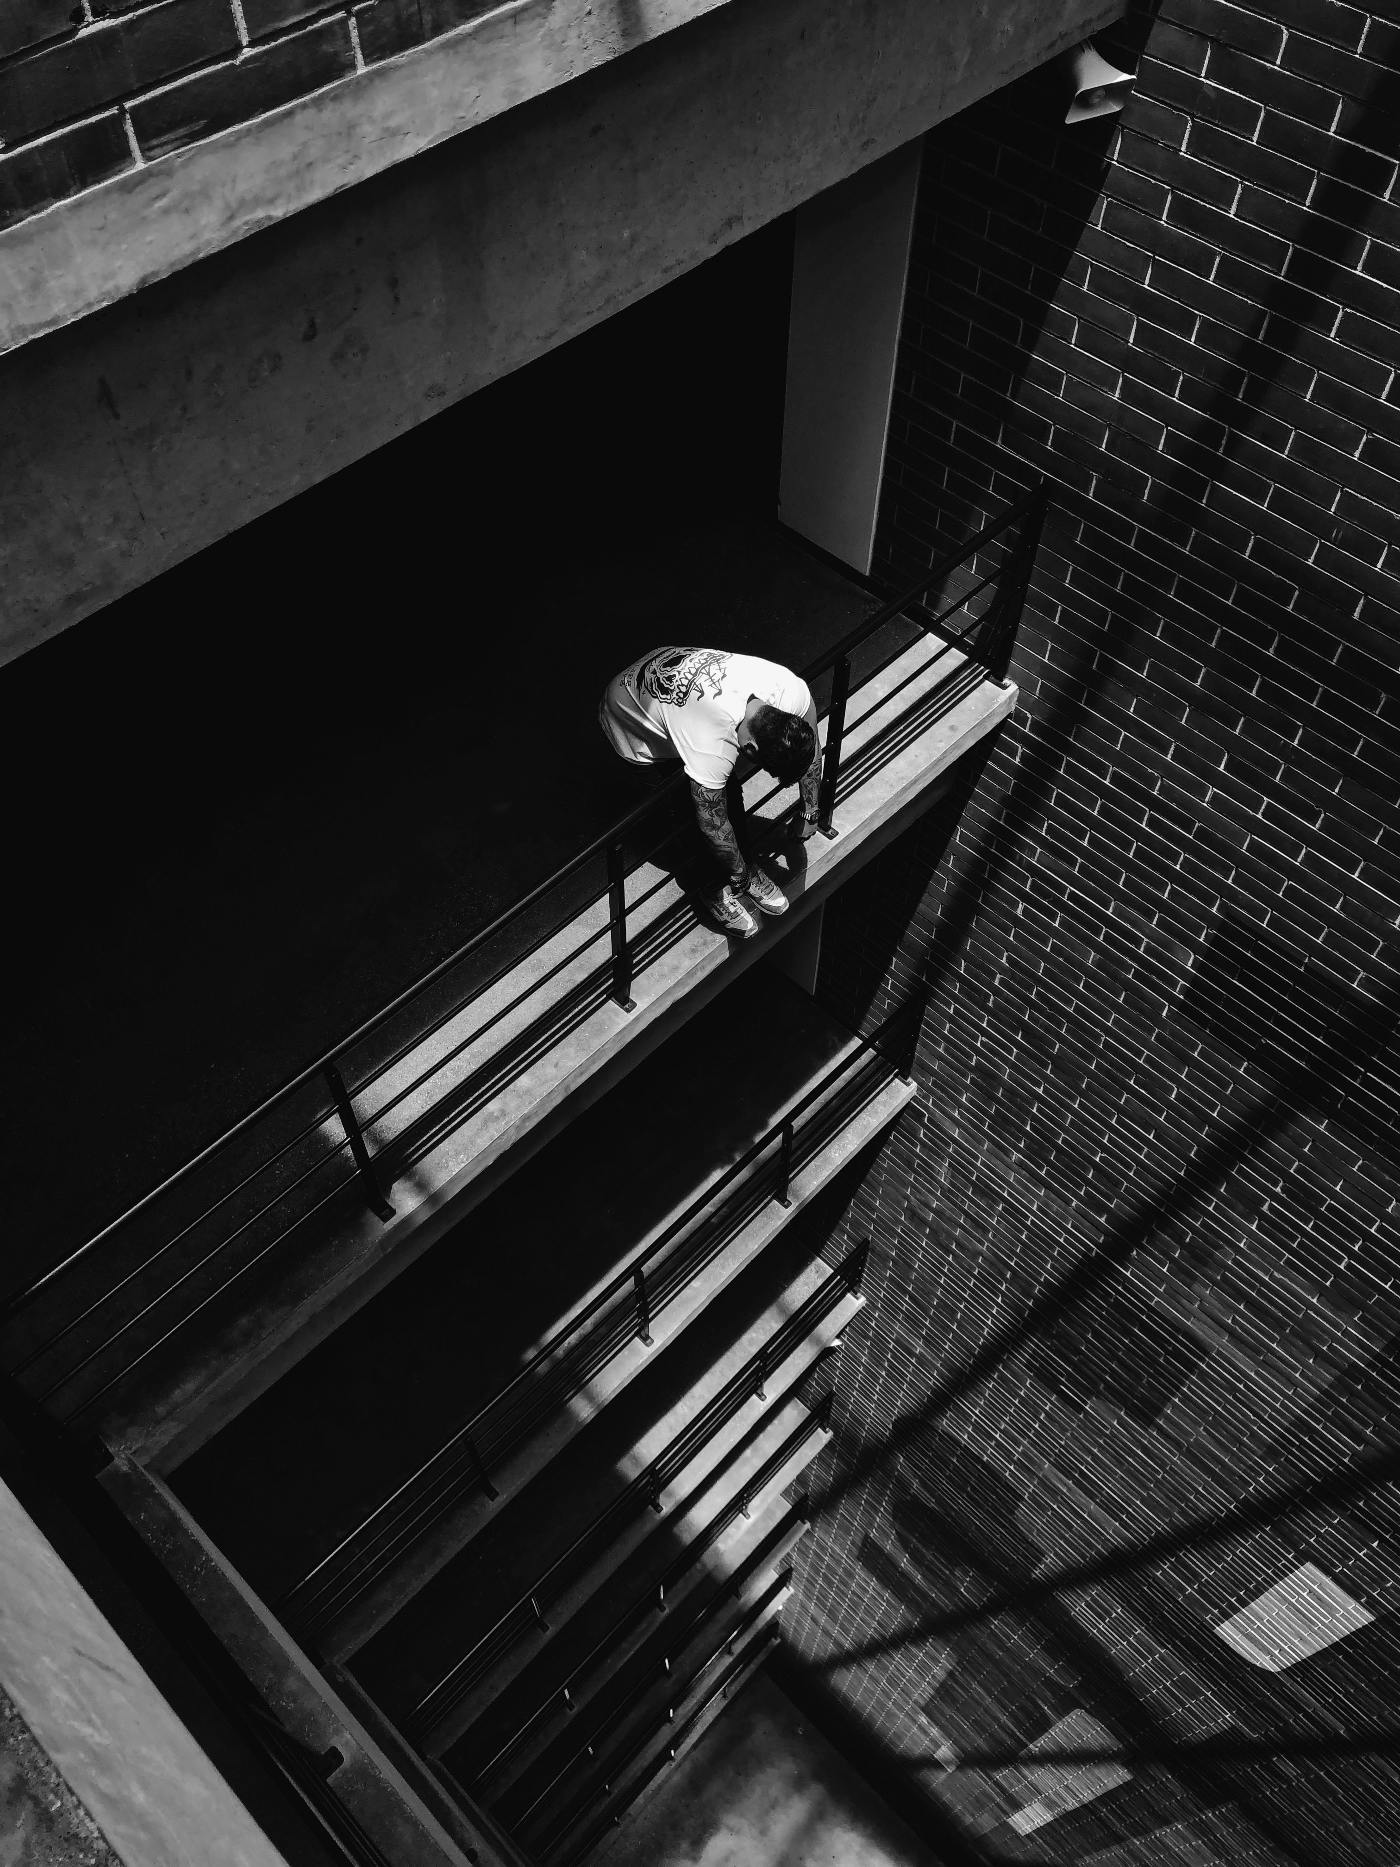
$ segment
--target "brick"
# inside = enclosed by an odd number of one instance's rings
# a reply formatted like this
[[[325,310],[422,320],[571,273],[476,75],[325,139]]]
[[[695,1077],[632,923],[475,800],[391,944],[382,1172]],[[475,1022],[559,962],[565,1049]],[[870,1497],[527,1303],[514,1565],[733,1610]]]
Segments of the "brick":
[[[369,0],[369,4],[356,7],[354,11],[362,52],[367,63],[374,62],[426,41],[495,9],[498,0]]]
[[[0,70],[0,134],[8,141],[25,141],[60,123],[138,93],[191,68],[236,51],[239,43],[229,0],[164,0],[144,12],[86,30],[73,39]]]
[[[1253,103],[1325,129],[1330,128],[1336,113],[1336,100],[1326,88],[1294,74],[1251,58],[1216,42],[1211,47],[1205,74],[1209,82],[1245,96]]]
[[[1287,154],[1250,141],[1208,123],[1193,125],[1188,137],[1187,148],[1189,154],[1272,193],[1300,203],[1308,202],[1315,183],[1315,171],[1308,165],[1290,158]]]
[[[1380,395],[1390,377],[1390,369],[1371,354],[1365,354],[1366,344],[1355,345],[1346,333],[1349,314],[1344,311],[1339,323],[1339,338],[1330,338],[1312,329],[1290,333],[1289,343],[1299,360],[1313,365],[1321,372],[1374,397]]]
[[[1172,0],[1171,17],[1177,24],[1190,27],[1210,40],[1218,40],[1238,51],[1274,63],[1283,47],[1285,35],[1282,25],[1223,0]]]
[[[1215,276],[1220,286],[1254,305],[1265,307],[1273,319],[1282,318],[1302,325],[1332,325],[1340,304],[1340,297],[1323,297],[1319,292],[1295,285],[1227,252],[1220,259]],[[1326,282],[1338,288],[1339,284],[1329,272]]]
[[[1079,248],[1080,256],[1095,266],[1106,268],[1140,284],[1147,280],[1150,263],[1147,253],[1130,243],[1097,229],[1086,229]]]
[[[1198,77],[1205,69],[1209,44],[1199,31],[1184,30],[1177,25],[1159,21],[1150,38],[1150,57],[1143,62],[1150,64],[1159,60]],[[1174,15],[1179,18],[1183,11],[1189,13],[1190,7],[1174,7]]]
[[[222,67],[197,75],[130,106],[130,120],[142,154],[150,160],[266,112],[354,72],[356,66],[347,19],[340,15]]]
[[[1191,119],[1186,112],[1169,108],[1136,91],[1128,97],[1121,121],[1125,128],[1170,150],[1180,149],[1184,142]]]
[[[1268,0],[1268,14],[1289,30],[1301,31],[1334,45],[1353,50],[1361,45],[1368,21],[1366,11],[1336,0]]]
[[[1337,327],[1337,337],[1341,346],[1348,347],[1393,366],[1400,366],[1400,331],[1393,326],[1385,326],[1345,309]]]
[[[1324,189],[1336,182],[1371,193],[1383,194],[1389,186],[1395,171],[1395,158],[1382,156],[1369,149],[1349,145],[1315,126],[1272,112],[1266,113],[1259,130],[1258,143],[1318,172]]]
[[[66,130],[8,156],[0,156],[0,225],[8,225],[132,167],[135,161],[119,117],[115,114]]]
[[[1281,62],[1284,68],[1315,84],[1324,86],[1340,95],[1363,100],[1369,98],[1380,74],[1370,63],[1323,41],[1300,32],[1289,33]]]
[[[1400,66],[1400,23],[1374,15],[1368,21],[1360,49],[1365,57],[1392,71]],[[1327,36],[1319,25],[1309,29],[1323,36]]]
[[[326,0],[241,0],[244,19],[250,39],[255,41],[293,27],[331,9]]]
[[[0,12],[0,59],[74,32],[84,19],[83,8],[72,0],[8,0],[8,4]]]
[[[1264,105],[1247,96],[1205,85],[1194,101],[1194,115],[1200,122],[1212,125],[1247,140],[1254,138],[1263,119]]]
[[[1282,272],[1289,258],[1289,244],[1260,229],[1248,225],[1212,207],[1179,195],[1174,197],[1168,216],[1169,222],[1217,248],[1260,267]]]
[[[1227,211],[1233,207],[1240,193],[1240,183],[1234,175],[1207,163],[1190,158],[1177,149],[1168,149],[1144,137],[1125,134],[1120,145],[1119,163],[1155,180],[1173,192]]]
[[[1134,171],[1120,163],[1111,168],[1104,184],[1105,195],[1116,201],[1124,203],[1155,221],[1160,221],[1165,213],[1171,191],[1162,183]],[[1146,148],[1153,149],[1156,145],[1146,144]]]

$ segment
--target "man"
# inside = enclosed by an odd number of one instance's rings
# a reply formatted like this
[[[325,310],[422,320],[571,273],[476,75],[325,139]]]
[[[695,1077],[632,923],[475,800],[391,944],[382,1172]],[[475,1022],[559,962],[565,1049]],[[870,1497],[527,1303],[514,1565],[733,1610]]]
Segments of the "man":
[[[761,912],[776,916],[789,906],[783,891],[760,866],[746,862],[733,828],[726,791],[760,768],[784,784],[799,783],[801,796],[800,835],[805,841],[816,828],[820,753],[815,706],[808,686],[787,668],[761,658],[707,648],[663,647],[652,650],[609,682],[598,711],[601,728],[616,753],[630,764],[643,765],[678,757],[687,773],[699,831],[726,878],[705,902],[724,931],[748,938],[760,925],[740,896],[745,894]]]

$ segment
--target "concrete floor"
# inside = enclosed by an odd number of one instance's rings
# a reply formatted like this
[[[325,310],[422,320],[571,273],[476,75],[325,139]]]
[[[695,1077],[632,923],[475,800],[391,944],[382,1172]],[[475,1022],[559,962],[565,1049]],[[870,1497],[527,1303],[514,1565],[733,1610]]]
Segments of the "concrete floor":
[[[937,1867],[933,1856],[769,1678],[761,1671],[613,1835],[590,1858],[590,1867]]]

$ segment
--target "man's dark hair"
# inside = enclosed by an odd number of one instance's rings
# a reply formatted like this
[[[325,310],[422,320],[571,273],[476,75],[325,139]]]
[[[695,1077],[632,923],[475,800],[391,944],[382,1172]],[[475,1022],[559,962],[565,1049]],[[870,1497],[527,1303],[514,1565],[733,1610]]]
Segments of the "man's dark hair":
[[[761,768],[784,784],[796,783],[811,765],[815,749],[815,736],[809,722],[802,717],[765,705],[757,711],[749,726]]]

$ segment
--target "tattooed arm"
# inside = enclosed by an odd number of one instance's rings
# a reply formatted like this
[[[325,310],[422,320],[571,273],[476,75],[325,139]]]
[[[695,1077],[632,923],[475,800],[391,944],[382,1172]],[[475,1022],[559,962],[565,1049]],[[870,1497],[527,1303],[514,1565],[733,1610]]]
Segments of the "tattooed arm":
[[[822,759],[822,749],[815,703],[811,703],[805,716],[813,731],[815,742],[812,763],[799,781],[800,799],[800,812],[797,822],[797,833],[804,842],[815,832],[817,826],[818,800]]]
[[[724,789],[710,789],[690,780],[689,785],[699,829],[706,843],[725,871],[727,879],[736,890],[742,890],[747,880],[747,867],[729,818]]]

